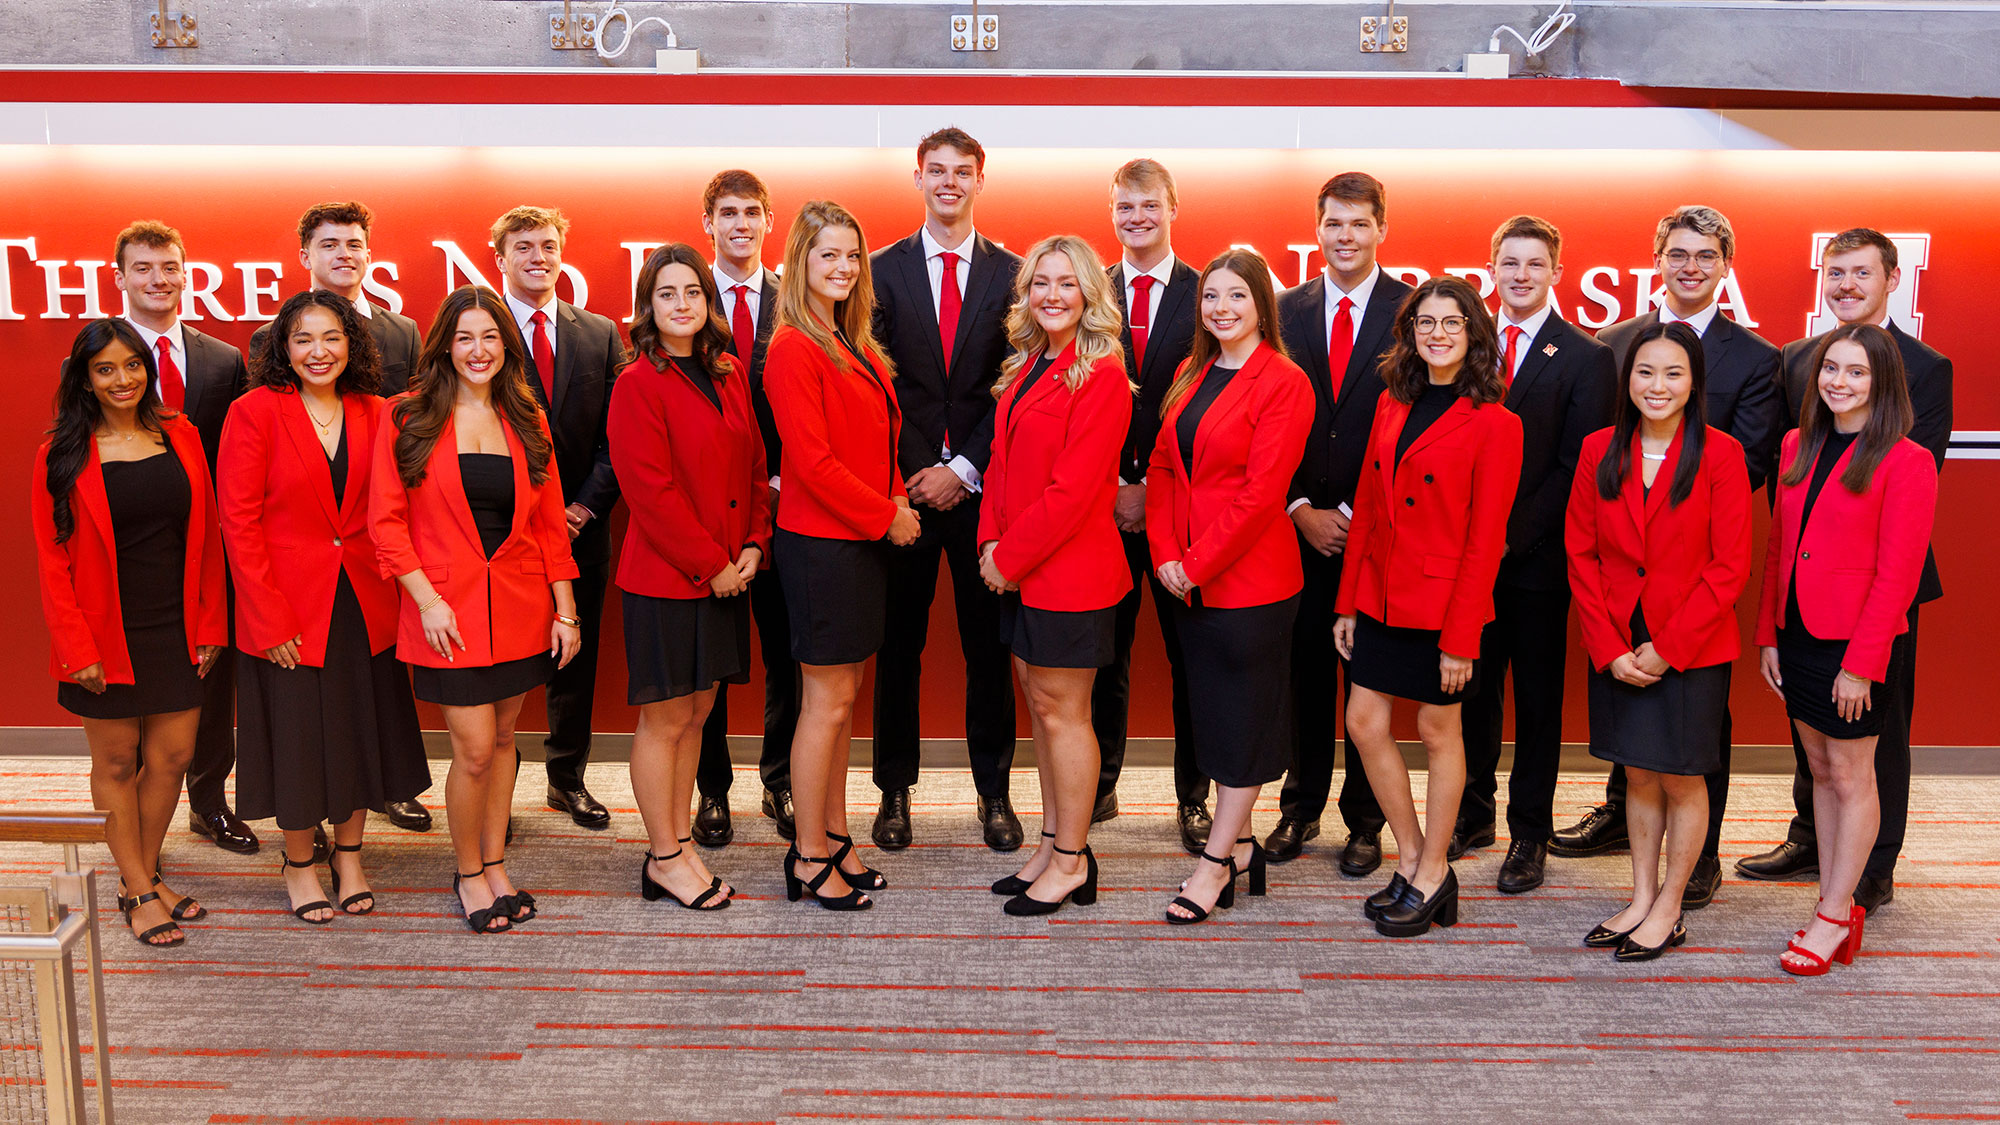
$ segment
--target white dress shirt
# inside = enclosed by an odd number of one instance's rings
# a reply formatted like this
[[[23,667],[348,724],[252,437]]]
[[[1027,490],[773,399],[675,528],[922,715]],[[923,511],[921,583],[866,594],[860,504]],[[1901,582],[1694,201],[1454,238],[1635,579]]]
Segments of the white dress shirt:
[[[184,392],[188,376],[187,354],[181,323],[177,318],[165,333],[154,331],[128,317],[127,321],[139,333],[156,365],[158,360],[158,341],[162,338],[168,339],[170,355],[181,374]],[[159,398],[159,388],[156,380],[155,395]]]
[[[1155,283],[1151,288],[1146,320],[1149,337],[1157,325],[1159,310],[1177,260],[1173,252],[1169,251],[1151,270],[1142,270],[1135,266],[1127,256],[1121,264],[1125,280],[1125,299],[1127,308],[1131,309],[1136,298],[1133,281],[1141,276],[1154,278]]]
[[[1707,331],[1719,312],[1719,300],[1711,303],[1691,316],[1684,318],[1677,317],[1668,306],[1663,304],[1659,311],[1660,323],[1669,324],[1678,321],[1684,322],[1700,336],[1705,337]]]
[[[760,314],[762,297],[763,270],[759,267],[748,280],[739,281],[727,274],[718,263],[711,265],[711,271],[721,299],[722,307],[720,311],[726,324],[732,322],[738,295],[732,292],[738,285],[747,287],[741,297],[748,302],[749,317],[754,327]]]
[[[970,259],[977,233],[969,231],[958,247],[948,247],[938,243],[927,226],[919,229],[925,256],[933,306],[934,318],[941,313],[942,287],[944,280],[944,265],[941,255],[948,252],[958,256],[952,282],[956,287],[962,302],[969,277]],[[943,449],[944,458],[938,463],[951,469],[969,491],[978,493],[982,486],[982,474],[970,461],[951,453],[948,436]]]
[[[1324,270],[1325,287],[1324,317],[1325,335],[1330,345],[1332,329],[1340,299],[1345,296],[1352,304],[1350,315],[1353,326],[1354,340],[1358,340],[1361,323],[1381,271],[1379,265],[1370,271],[1370,275],[1351,291],[1341,291],[1330,270]]]
[[[509,289],[505,295],[506,303],[513,314],[530,358],[535,354],[535,327],[530,320],[536,311],[545,312],[547,317],[547,336],[550,346],[552,358],[557,357],[559,347],[557,326],[558,302],[553,292],[545,304],[538,308],[521,301]],[[555,375],[554,371],[547,373],[552,383]]]
[[[1525,361],[1530,343],[1534,340],[1545,325],[1554,308],[1553,300],[1549,300],[1534,314],[1520,322],[1514,322],[1503,304],[1497,315],[1497,335],[1503,362],[1506,351],[1506,332],[1509,327],[1518,327],[1523,331],[1514,358],[1513,369],[1505,374],[1510,383]]]

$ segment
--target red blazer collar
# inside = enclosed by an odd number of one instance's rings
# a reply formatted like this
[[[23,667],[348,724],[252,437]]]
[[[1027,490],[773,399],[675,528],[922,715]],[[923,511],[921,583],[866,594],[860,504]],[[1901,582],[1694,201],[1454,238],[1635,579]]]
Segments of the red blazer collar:
[[[1643,453],[1641,437],[1636,426],[1632,438],[1631,456],[1622,492],[1635,527],[1643,531],[1650,520],[1664,507],[1676,473],[1688,423],[1684,416],[1665,454],[1651,492],[1647,491],[1643,478]]]
[[[1049,369],[1035,385],[1027,389],[1025,399],[1014,397],[1006,417],[1008,430],[1012,429],[1012,419],[1019,408],[1054,392],[1054,388],[1061,386],[1068,389],[1062,381],[1062,376],[1076,360],[1076,343],[1074,339],[1056,356]],[[1018,391],[1020,378],[1038,362],[1044,353],[1038,353],[1022,365],[1012,388]]]
[[[1198,424],[1195,441],[1194,461],[1202,461],[1206,445],[1217,419],[1234,410],[1241,398],[1249,393],[1250,385],[1278,355],[1267,342],[1260,342],[1256,349],[1228,385],[1218,395]],[[1164,430],[1172,431],[1200,383],[1214,365],[1212,361],[1164,420]],[[1171,459],[1176,472],[1185,484],[1189,477],[1188,468],[1177,454]]]
[[[1414,440],[1404,455],[1402,463],[1406,464],[1424,448],[1471,421],[1474,415],[1475,405],[1469,397],[1460,395],[1441,417]],[[1401,431],[1400,426],[1393,432],[1384,432],[1382,439],[1387,447],[1386,456],[1394,463],[1393,455],[1395,446],[1400,439]],[[1407,419],[1410,406],[1398,403],[1398,407]]]
[[[460,471],[454,418],[448,416],[429,459],[429,479],[444,490],[444,497],[468,542],[478,546],[481,539],[470,509]],[[514,476],[513,512],[509,540],[521,534],[532,506],[532,488],[528,475],[525,451],[517,435],[503,419],[502,423]]]

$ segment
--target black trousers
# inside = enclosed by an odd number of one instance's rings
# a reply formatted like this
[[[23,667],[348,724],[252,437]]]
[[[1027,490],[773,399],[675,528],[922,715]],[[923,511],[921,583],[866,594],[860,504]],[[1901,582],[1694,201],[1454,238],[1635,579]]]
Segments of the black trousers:
[[[892,551],[885,641],[877,657],[874,687],[874,782],[884,792],[914,785],[919,773],[921,664],[941,562],[949,565],[959,643],[966,667],[965,728],[975,786],[980,796],[1007,796],[1016,738],[1016,714],[1010,654],[999,638],[999,598],[980,580],[976,540],[981,496],[975,493],[948,511],[920,508],[922,532],[915,544]]]
[[[764,569],[752,582],[748,595],[758,634],[765,676],[764,710],[759,768],[763,787],[772,790],[789,790],[790,751],[799,716],[801,685],[799,667],[792,658],[788,610],[776,568]],[[722,798],[728,793],[733,777],[727,741],[727,700],[729,684],[718,684],[714,707],[704,727],[696,778],[698,791],[705,797]]]
[[[1886,682],[1896,690],[1896,705],[1885,714],[1874,757],[1880,812],[1879,834],[1863,871],[1866,878],[1891,879],[1906,835],[1911,771],[1910,730],[1914,712],[1915,670],[1919,607],[1913,606],[1908,615],[1909,630],[1892,643]],[[1787,830],[1787,840],[1810,845],[1816,843],[1811,772],[1794,725],[1792,734],[1795,753],[1793,792],[1796,813]]]
[[[1721,741],[1721,763],[1718,770],[1705,776],[1708,799],[1709,825],[1702,853],[1705,858],[1716,859],[1719,855],[1719,841],[1721,828],[1726,812],[1731,772],[1732,720],[1725,710]],[[1623,765],[1614,765],[1607,783],[1606,802],[1622,811],[1625,802],[1627,783]],[[1807,802],[1809,806],[1810,791],[1808,782]]]
[[[568,665],[556,671],[545,689],[550,732],[545,742],[546,767],[549,784],[562,789],[581,788],[589,756],[603,608],[610,577],[609,561],[579,563],[580,575],[572,584],[581,635],[581,648]]]
[[[1210,785],[1194,760],[1186,678],[1177,627],[1170,605],[1176,600],[1160,585],[1153,571],[1144,532],[1121,533],[1134,587],[1116,607],[1115,628],[1116,657],[1113,663],[1099,670],[1093,686],[1092,721],[1099,745],[1101,764],[1097,795],[1099,799],[1114,791],[1123,766],[1129,726],[1131,656],[1144,589],[1149,584],[1170,667],[1174,740],[1174,779],[1178,801],[1183,805],[1205,803]]]
[[[1512,839],[1545,844],[1553,831],[1553,802],[1560,762],[1569,590],[1530,590],[1501,586],[1495,590],[1496,617],[1481,633],[1479,686],[1461,708],[1468,776],[1458,815],[1459,823],[1478,827],[1495,822],[1498,766],[1501,753],[1506,680],[1511,666],[1515,697],[1515,753],[1509,780],[1508,827]]]
[[[236,764],[234,703],[236,652],[233,639],[233,596],[230,609],[231,638],[218,655],[202,684],[202,708],[186,781],[190,810],[198,815],[227,809],[226,783]]]
[[[1280,816],[1307,822],[1319,821],[1329,797],[1346,671],[1331,638],[1344,553],[1327,557],[1299,539],[1304,579],[1292,644],[1292,669],[1296,720],[1294,758],[1279,797]],[[1385,820],[1352,739],[1343,737],[1341,754],[1344,776],[1337,806],[1349,832],[1380,832]]]

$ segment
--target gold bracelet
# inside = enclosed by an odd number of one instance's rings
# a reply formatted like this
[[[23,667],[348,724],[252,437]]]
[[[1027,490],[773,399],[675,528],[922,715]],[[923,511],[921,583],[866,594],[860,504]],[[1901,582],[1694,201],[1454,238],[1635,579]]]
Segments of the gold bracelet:
[[[558,613],[554,615],[554,620],[558,623],[568,627],[580,629],[580,619],[573,617],[569,617]]]
[[[1872,684],[1873,681],[1866,677],[1858,676],[1844,668],[1840,670],[1840,675],[1847,677],[1854,682],[1865,684]]]
[[[428,611],[444,600],[443,594],[434,592],[433,598],[419,607],[419,612],[420,616]]]

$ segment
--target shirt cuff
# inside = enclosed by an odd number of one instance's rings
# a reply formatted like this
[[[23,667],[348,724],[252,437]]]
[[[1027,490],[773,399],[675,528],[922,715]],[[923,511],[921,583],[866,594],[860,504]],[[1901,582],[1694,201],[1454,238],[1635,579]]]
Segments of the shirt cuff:
[[[586,519],[593,519],[597,518],[597,514],[586,506],[574,502],[572,506],[582,508],[586,515]]]
[[[772,489],[776,490],[780,489],[780,476],[774,475],[769,478],[768,486]]]
[[[1305,498],[1300,498],[1292,501],[1287,505],[1285,511],[1288,516],[1293,512],[1300,507],[1309,505],[1309,499]]]
[[[982,474],[965,456],[955,456],[944,465],[957,475],[968,490],[978,494],[982,489]]]

